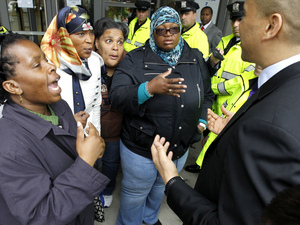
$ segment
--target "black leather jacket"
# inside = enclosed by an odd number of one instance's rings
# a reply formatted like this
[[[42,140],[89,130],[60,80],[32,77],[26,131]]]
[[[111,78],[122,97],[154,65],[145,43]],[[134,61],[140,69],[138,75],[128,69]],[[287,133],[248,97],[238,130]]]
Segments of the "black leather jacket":
[[[201,138],[201,134],[197,126],[199,118],[206,119],[207,108],[211,107],[213,101],[214,95],[211,89],[210,77],[208,71],[201,54],[198,50],[192,49],[185,43],[180,60],[172,69],[172,73],[166,78],[177,78],[181,77],[185,79],[183,83],[187,85],[186,93],[182,94],[180,98],[167,95],[156,95],[140,105],[138,103],[138,89],[141,84],[152,79],[156,76],[167,71],[171,66],[165,62],[156,54],[151,50],[148,41],[145,46],[134,50],[128,53],[124,58],[114,73],[110,94],[110,98],[113,106],[121,111],[124,115],[121,138],[126,147],[135,153],[151,159],[151,152],[150,148],[156,134],[166,138],[170,143],[170,150],[174,152],[173,159],[178,159],[185,153],[190,145]],[[196,61],[201,61],[201,72]],[[195,54],[199,54],[197,58]]]

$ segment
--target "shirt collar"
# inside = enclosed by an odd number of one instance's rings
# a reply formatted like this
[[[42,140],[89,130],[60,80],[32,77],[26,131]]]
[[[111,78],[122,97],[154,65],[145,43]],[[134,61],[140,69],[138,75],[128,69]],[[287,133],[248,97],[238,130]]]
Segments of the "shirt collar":
[[[271,78],[280,71],[289,66],[299,61],[300,61],[300,54],[298,54],[286,59],[276,63],[264,69],[259,76],[258,81],[258,88],[259,88]]]
[[[210,25],[212,21],[211,21],[202,27],[204,27],[205,30],[209,25]]]

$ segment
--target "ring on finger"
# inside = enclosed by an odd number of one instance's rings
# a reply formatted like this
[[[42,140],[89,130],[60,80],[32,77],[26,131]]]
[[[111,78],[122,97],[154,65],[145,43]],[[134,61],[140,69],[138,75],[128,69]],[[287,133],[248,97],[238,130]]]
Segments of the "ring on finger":
[[[169,89],[169,93],[172,93],[172,89]]]

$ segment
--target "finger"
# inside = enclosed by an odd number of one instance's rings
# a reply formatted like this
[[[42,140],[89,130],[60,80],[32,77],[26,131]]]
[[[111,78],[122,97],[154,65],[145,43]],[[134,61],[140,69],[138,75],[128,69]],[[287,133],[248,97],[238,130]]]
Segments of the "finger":
[[[159,143],[160,139],[160,136],[157,134],[155,137],[151,147],[151,151],[153,155],[153,152],[157,152],[156,146],[157,144],[155,143]]]
[[[185,92],[185,90],[187,87],[187,85],[181,84],[170,84],[172,85],[167,86],[173,90],[171,91],[178,92]]]
[[[186,88],[186,85],[182,85],[182,82],[184,82],[184,78],[168,78],[167,80],[168,84],[173,84],[179,87],[176,88]],[[174,87],[175,89],[175,86]]]
[[[175,93],[170,93],[169,95],[180,98],[181,96],[179,94]]]
[[[172,70],[172,68],[169,68],[167,71],[161,74],[162,77],[165,78],[171,74]]]
[[[159,141],[163,146],[166,140],[163,136]]]
[[[156,142],[153,143],[158,153],[159,154],[163,153],[165,155],[169,146],[169,144],[168,144],[164,146],[162,143],[163,142],[165,141],[164,139],[166,138],[162,138],[160,141]],[[162,142],[161,141],[162,139],[164,140]]]
[[[219,116],[210,109],[206,110],[208,111],[208,114],[211,118],[216,119],[219,117]]]
[[[89,134],[89,130],[90,130],[88,126],[85,130],[86,133]]]
[[[84,140],[84,132],[83,127],[81,123],[81,122],[78,121],[77,124],[77,135],[76,144],[77,146],[79,142],[83,142]]]
[[[234,113],[231,112],[222,105],[221,108],[222,113],[228,117],[232,115]]]
[[[99,133],[95,127],[91,122],[88,123],[89,127],[89,136],[99,136]]]
[[[160,135],[157,134],[155,137],[154,141],[155,141],[159,142],[160,138]]]
[[[83,112],[79,114],[82,118],[86,120],[90,115],[88,115],[90,114],[84,111],[81,111]]]
[[[164,144],[164,148],[167,149],[169,148],[170,144],[170,142],[167,142]]]
[[[168,154],[168,158],[171,160],[172,160],[173,154],[173,152],[171,150]]]
[[[154,163],[158,161],[158,154],[157,150],[156,145],[155,143],[159,143],[160,136],[158,135],[156,135],[152,145],[151,148],[152,159]]]

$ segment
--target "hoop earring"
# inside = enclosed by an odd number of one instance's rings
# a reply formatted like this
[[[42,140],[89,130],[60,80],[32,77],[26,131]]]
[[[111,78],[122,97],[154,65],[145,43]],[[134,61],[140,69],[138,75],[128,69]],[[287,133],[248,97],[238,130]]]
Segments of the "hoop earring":
[[[20,103],[23,103],[23,100],[21,94],[19,94],[20,99]]]

